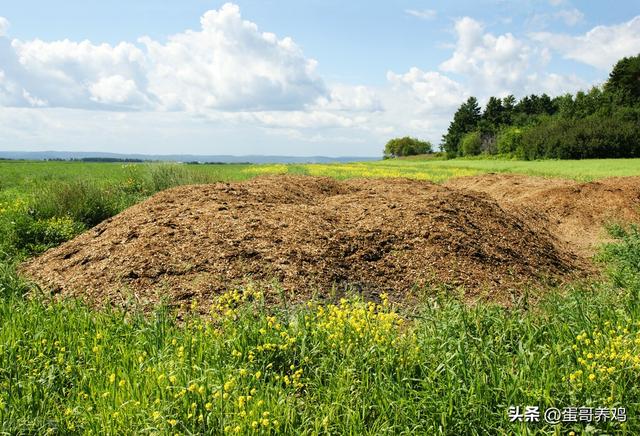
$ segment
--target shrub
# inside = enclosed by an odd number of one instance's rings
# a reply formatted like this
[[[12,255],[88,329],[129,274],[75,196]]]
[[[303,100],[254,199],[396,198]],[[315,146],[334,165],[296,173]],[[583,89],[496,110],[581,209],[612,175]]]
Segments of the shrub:
[[[523,129],[513,126],[503,128],[498,134],[497,139],[497,154],[515,154],[521,145],[521,140]]]
[[[611,158],[640,156],[640,127],[632,114],[619,111],[609,115],[595,114],[582,119],[550,118],[543,118],[538,125],[524,130],[521,139],[521,147],[518,151],[518,157],[529,160],[545,158],[562,159]]]
[[[482,147],[482,138],[480,132],[475,131],[466,134],[461,141],[461,151],[463,156],[471,156],[480,154]]]

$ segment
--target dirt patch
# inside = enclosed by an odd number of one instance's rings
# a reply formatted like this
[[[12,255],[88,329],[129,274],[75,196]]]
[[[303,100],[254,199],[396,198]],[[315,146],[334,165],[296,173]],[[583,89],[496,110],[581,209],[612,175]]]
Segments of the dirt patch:
[[[276,281],[295,298],[307,298],[312,293],[323,295],[348,287],[373,295],[386,291],[396,300],[405,299],[416,286],[445,286],[463,288],[470,299],[487,299],[506,304],[526,286],[568,280],[574,273],[588,270],[587,264],[549,231],[544,223],[525,219],[484,194],[425,182],[400,179],[338,181],[326,178],[278,176],[260,178],[240,183],[180,187],[162,192],[24,265],[23,271],[38,283],[64,297],[76,296],[94,305],[111,304],[125,306],[131,302],[146,307],[163,300],[173,303],[195,299],[206,304],[213,295],[251,280],[263,284]]]
[[[612,223],[640,222],[640,177],[611,178],[585,183],[561,179],[552,179],[519,175],[490,174],[481,176],[463,177],[446,182],[446,186],[458,189],[463,189],[486,194],[511,213],[518,213],[530,217],[524,219],[528,221],[538,220],[546,226],[555,237],[569,244],[573,251],[584,257],[592,256],[600,244],[608,240],[604,225]]]

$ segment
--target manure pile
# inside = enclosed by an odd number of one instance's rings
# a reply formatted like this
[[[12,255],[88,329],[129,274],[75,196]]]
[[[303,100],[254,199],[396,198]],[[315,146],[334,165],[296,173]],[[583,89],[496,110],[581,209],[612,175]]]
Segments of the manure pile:
[[[161,301],[177,304],[195,299],[205,306],[212,296],[250,281],[268,290],[269,298],[278,299],[278,286],[300,301],[314,293],[326,296],[350,288],[371,296],[387,291],[392,299],[400,301],[410,295],[415,286],[445,285],[464,289],[468,299],[483,298],[506,304],[526,286],[562,282],[590,269],[588,263],[548,228],[546,220],[503,206],[487,195],[467,189],[403,179],[337,181],[329,178],[272,176],[239,183],[187,186],[166,190],[108,220],[63,245],[50,250],[25,264],[22,270],[38,284],[61,297],[77,297],[95,306],[135,304],[147,308]]]
[[[519,213],[544,222],[554,236],[570,245],[575,252],[585,257],[592,256],[600,244],[608,239],[605,228],[606,224],[640,222],[640,177],[627,177],[611,178],[585,183],[562,179],[551,179],[511,174],[488,174],[486,175],[459,178],[448,181],[445,186],[457,189],[463,189],[485,194],[497,201],[500,206],[513,213]]]

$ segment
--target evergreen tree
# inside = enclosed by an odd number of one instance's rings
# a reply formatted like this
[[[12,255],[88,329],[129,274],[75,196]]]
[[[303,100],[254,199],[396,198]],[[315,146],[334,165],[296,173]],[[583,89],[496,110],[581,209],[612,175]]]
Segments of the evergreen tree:
[[[484,111],[482,115],[482,119],[486,122],[495,130],[502,124],[504,123],[504,109],[501,99],[491,96],[489,99],[485,107]]]
[[[543,114],[552,115],[557,112],[557,108],[554,104],[551,98],[544,92],[537,101],[536,114]]]
[[[514,110],[515,112],[516,99],[513,95],[509,95],[504,97],[502,101],[503,111],[503,122],[508,125],[512,124],[513,120]]]
[[[634,105],[640,102],[640,54],[633,57],[626,57],[617,62],[610,74],[608,80],[605,85],[605,92],[616,94],[620,98],[622,103],[628,105]]]
[[[454,115],[453,121],[451,122],[447,132],[443,137],[443,147],[449,157],[454,157],[459,155],[459,148],[461,139],[465,134],[474,130],[477,126],[481,118],[481,110],[476,97],[469,97],[467,101],[463,103]]]
[[[615,65],[604,87],[593,87],[588,91],[578,91],[575,95],[567,94],[553,98],[544,93],[540,95],[533,94],[522,97],[518,102],[513,95],[502,98],[490,97],[481,115],[476,98],[470,97],[456,112],[447,132],[443,137],[443,147],[449,157],[465,155],[507,153],[526,159],[553,158],[564,159],[640,157],[640,55],[624,58]]]
[[[535,114],[536,108],[535,109],[537,97],[534,95],[530,96],[524,96],[517,104],[515,108],[517,112],[527,115],[531,115]]]

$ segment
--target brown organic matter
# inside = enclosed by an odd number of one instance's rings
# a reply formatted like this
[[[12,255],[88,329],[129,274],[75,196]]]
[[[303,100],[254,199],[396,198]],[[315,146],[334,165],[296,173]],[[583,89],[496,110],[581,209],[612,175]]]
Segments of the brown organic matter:
[[[511,174],[487,174],[487,175],[458,178],[448,181],[445,186],[486,194],[509,212],[525,214],[532,220],[538,219],[559,239],[569,244],[573,251],[585,257],[590,257],[595,253],[598,246],[607,240],[606,226],[610,224],[623,224],[640,221],[640,177],[609,178],[585,183],[570,180],[545,178]]]
[[[41,286],[61,297],[78,297],[92,305],[139,306],[147,309],[162,301],[175,304],[196,299],[205,308],[214,295],[249,282],[268,290],[271,299],[284,297],[302,300],[313,294],[323,297],[351,289],[372,296],[386,291],[395,301],[408,301],[417,290],[442,288],[461,291],[468,300],[486,299],[508,305],[526,289],[563,282],[590,271],[590,265],[558,227],[549,226],[547,220],[557,218],[546,210],[534,213],[482,192],[482,178],[465,180],[465,187],[402,179],[336,181],[328,178],[293,176],[271,176],[238,183],[186,186],[166,190],[102,223],[78,237],[24,264],[23,271]],[[572,184],[558,187],[583,193],[592,188]],[[502,176],[489,176],[497,193]],[[516,189],[504,196],[518,197]]]

